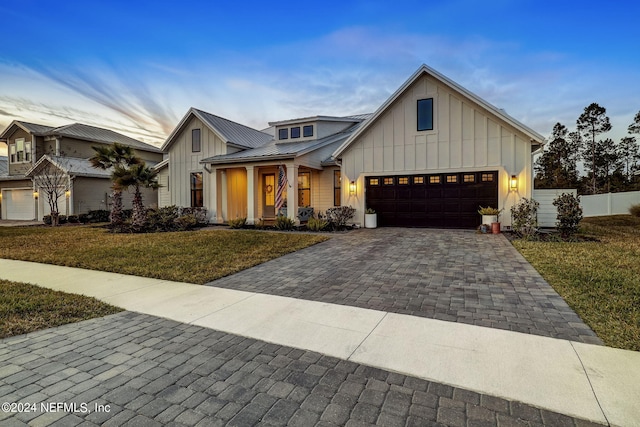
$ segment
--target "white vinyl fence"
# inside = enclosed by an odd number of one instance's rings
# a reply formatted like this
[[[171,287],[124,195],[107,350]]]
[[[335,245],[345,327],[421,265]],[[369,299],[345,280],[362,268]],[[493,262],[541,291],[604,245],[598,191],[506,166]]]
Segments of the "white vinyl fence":
[[[533,194],[533,199],[539,203],[538,214],[538,225],[541,227],[556,227],[557,208],[553,205],[553,201],[559,196],[564,193],[568,193],[577,196],[577,189],[534,189]]]
[[[635,204],[640,204],[640,191],[632,192],[610,193],[602,194],[581,196],[581,204],[583,208],[583,216],[587,217],[612,215],[629,214],[629,208]]]
[[[583,209],[583,217],[589,217],[625,214],[629,214],[629,207],[635,204],[640,204],[640,191],[630,192],[612,193],[580,196],[580,203]],[[560,194],[567,193],[577,195],[577,189],[534,189],[533,194],[533,199],[540,203],[538,210],[538,224],[542,227],[555,227],[557,212],[557,208],[553,206],[553,202]]]

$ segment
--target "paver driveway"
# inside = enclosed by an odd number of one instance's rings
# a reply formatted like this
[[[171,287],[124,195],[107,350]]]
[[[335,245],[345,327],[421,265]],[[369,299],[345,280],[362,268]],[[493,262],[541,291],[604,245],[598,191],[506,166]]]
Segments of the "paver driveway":
[[[502,329],[596,344],[603,344],[593,332],[508,241],[503,235],[481,235],[471,231],[430,229],[379,228],[372,230],[359,230],[332,238],[328,241],[282,257],[207,284],[214,286],[359,307]]]

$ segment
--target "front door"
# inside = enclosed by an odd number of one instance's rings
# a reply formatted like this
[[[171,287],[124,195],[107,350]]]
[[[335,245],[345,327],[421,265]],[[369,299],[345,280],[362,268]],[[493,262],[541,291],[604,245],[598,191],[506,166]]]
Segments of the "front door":
[[[275,196],[276,192],[275,183],[275,174],[264,174],[263,177],[263,216],[266,218],[275,218]]]

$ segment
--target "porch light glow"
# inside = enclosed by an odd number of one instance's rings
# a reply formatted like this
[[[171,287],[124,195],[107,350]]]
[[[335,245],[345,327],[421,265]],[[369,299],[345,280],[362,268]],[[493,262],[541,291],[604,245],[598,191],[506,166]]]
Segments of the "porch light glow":
[[[71,193],[70,190],[66,190],[65,193],[66,198],[70,198]]]
[[[34,191],[33,194],[34,199],[38,199],[39,195],[40,194],[36,191]]]
[[[354,195],[356,192],[356,183],[355,181],[351,181],[349,185],[349,191],[350,195]]]
[[[512,175],[510,181],[510,189],[513,191],[517,190],[517,179],[516,175]]]

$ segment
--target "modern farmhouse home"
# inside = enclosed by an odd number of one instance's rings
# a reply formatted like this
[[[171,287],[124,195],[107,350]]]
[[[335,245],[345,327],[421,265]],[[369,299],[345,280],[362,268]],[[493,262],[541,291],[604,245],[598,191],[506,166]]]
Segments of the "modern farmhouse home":
[[[386,101],[374,113],[341,117],[317,116],[272,122],[267,130],[259,131],[194,108],[190,109],[162,146],[169,159],[159,166],[165,193],[160,195],[161,204],[207,207],[211,222],[223,222],[245,216],[248,223],[273,218],[279,213],[296,220],[301,209],[311,207],[318,212],[334,206],[349,205],[356,208],[355,223],[362,223],[366,208],[377,210],[379,226],[472,228],[480,224],[479,206],[491,206],[507,210],[522,197],[532,197],[532,153],[544,143],[544,137],[428,66],[423,65]],[[509,225],[511,219],[506,214],[502,219],[503,225]]]

